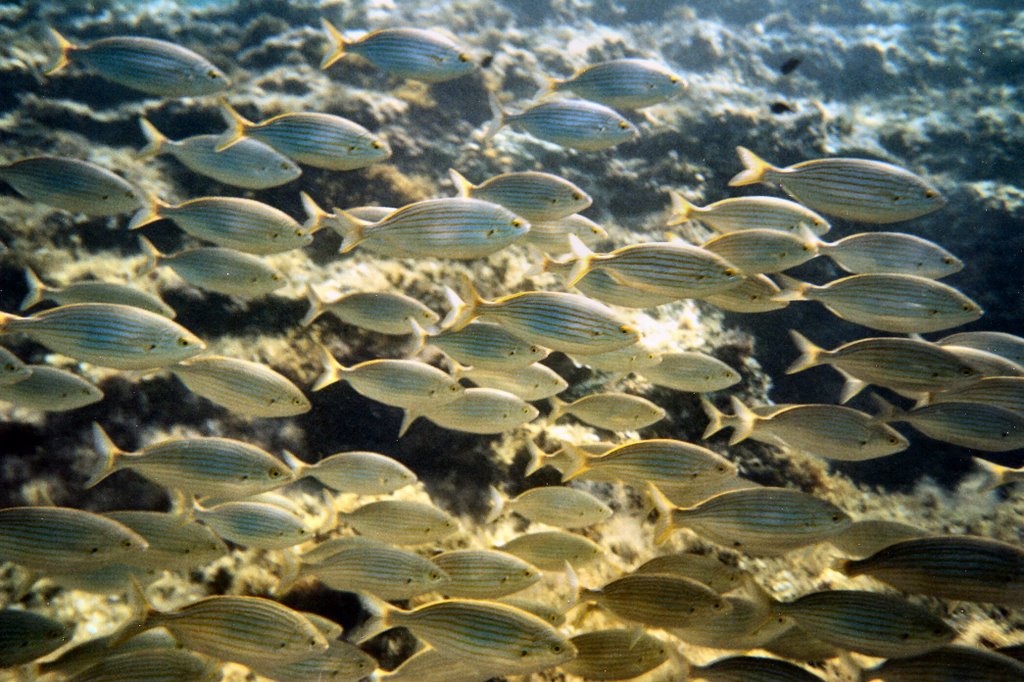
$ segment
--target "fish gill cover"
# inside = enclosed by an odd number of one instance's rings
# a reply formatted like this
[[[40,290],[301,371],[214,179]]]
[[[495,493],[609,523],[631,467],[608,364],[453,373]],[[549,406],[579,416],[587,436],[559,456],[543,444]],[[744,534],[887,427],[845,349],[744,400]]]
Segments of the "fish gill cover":
[[[1013,86],[1024,30],[1015,3],[615,2],[611,0],[122,2],[13,3],[0,7],[0,335],[0,606],[0,679],[349,679],[481,680],[525,675],[530,679],[966,679],[1024,679],[1016,648],[1024,577],[1019,486],[1024,440],[1020,92]]]

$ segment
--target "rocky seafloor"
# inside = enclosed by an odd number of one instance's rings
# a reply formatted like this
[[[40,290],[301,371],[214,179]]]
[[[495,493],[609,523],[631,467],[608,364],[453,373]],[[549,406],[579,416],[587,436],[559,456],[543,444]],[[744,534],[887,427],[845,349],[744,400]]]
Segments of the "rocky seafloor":
[[[398,205],[453,192],[445,171],[453,167],[475,182],[504,171],[538,169],[564,176],[594,196],[587,215],[609,229],[611,246],[661,236],[671,187],[700,204],[743,193],[726,187],[739,165],[733,148],[743,144],[779,166],[831,154],[885,159],[926,175],[949,200],[943,210],[895,227],[937,241],[966,261],[966,269],[946,280],[975,298],[987,312],[974,328],[1024,333],[1024,300],[1018,263],[1024,250],[1024,178],[1021,173],[1024,99],[1014,77],[1021,69],[1024,15],[1013,3],[797,2],[625,2],[573,0],[506,2],[334,2],[249,0],[233,3],[28,2],[0,5],[0,136],[4,162],[41,152],[87,159],[112,169],[168,201],[211,194],[253,197],[300,217],[300,189],[325,206]],[[0,507],[40,501],[90,509],[167,508],[166,492],[131,473],[120,474],[90,491],[82,487],[94,462],[89,425],[98,420],[126,451],[171,434],[222,435],[314,460],[337,451],[363,449],[389,454],[416,471],[424,487],[409,495],[431,500],[463,521],[457,546],[491,546],[525,530],[522,522],[482,523],[492,483],[512,493],[556,479],[549,469],[524,479],[527,437],[546,444],[608,435],[577,425],[549,427],[541,420],[511,434],[491,438],[451,432],[421,420],[397,440],[400,414],[341,385],[309,395],[313,410],[290,419],[247,419],[211,405],[165,373],[139,376],[80,366],[106,393],[102,403],[52,415],[5,408],[0,423]],[[286,111],[309,110],[343,115],[386,137],[394,152],[390,162],[344,173],[305,168],[301,179],[271,190],[243,191],[197,176],[167,156],[140,162],[133,155],[145,143],[137,119],[144,115],[171,139],[224,129],[215,98],[161,99],[134,93],[77,67],[45,80],[36,76],[48,53],[47,24],[82,42],[109,35],[132,34],[170,39],[206,55],[235,81],[227,99],[244,114],[261,119]],[[308,329],[300,326],[307,282],[325,291],[393,288],[444,312],[443,288],[469,272],[485,297],[521,290],[535,253],[518,246],[473,262],[380,259],[360,250],[339,258],[337,235],[323,229],[310,247],[270,258],[290,282],[269,297],[247,302],[201,292],[164,269],[132,281],[161,295],[178,313],[177,320],[223,354],[266,362],[306,389],[320,373],[313,342],[322,340],[346,363],[411,352],[412,340],[371,334],[324,316]],[[1024,497],[1016,488],[981,495],[962,483],[972,466],[965,451],[914,434],[910,450],[882,460],[837,465],[751,443],[728,448],[719,436],[710,443],[739,464],[742,475],[760,484],[794,486],[834,502],[858,518],[890,518],[937,532],[969,532],[1020,544]],[[589,62],[627,56],[659,58],[689,81],[682,97],[631,117],[641,128],[639,140],[602,152],[573,152],[507,129],[483,143],[479,131],[489,119],[488,89],[513,106],[532,97],[542,75],[566,75]],[[782,372],[795,356],[786,330],[799,329],[825,348],[864,334],[810,302],[759,315],[726,314],[707,304],[686,301],[637,314],[662,350],[703,350],[741,371],[743,382],[725,392],[756,402],[836,402],[841,380],[825,368],[787,378]],[[91,219],[32,204],[0,185],[0,310],[15,311],[25,292],[22,268],[28,264],[53,285],[91,276],[116,279],[143,262],[127,217]],[[444,27],[465,42],[488,66],[459,80],[432,86],[402,83],[355,59],[321,72],[318,65],[328,45],[318,23],[323,16],[351,31],[401,25]],[[692,535],[679,534],[665,547],[710,549],[749,569],[779,599],[852,582],[829,568],[836,551],[825,545],[773,559],[751,559],[718,549]],[[638,498],[620,487],[593,487],[621,507],[615,520],[588,533],[608,551],[608,563],[580,575],[585,584],[598,584],[656,552]],[[239,552],[166,588],[167,596],[267,592],[281,568],[275,553]],[[116,601],[44,587],[20,598],[23,603],[79,625],[79,638],[108,631],[125,608]],[[627,378],[616,386],[646,396],[668,410],[668,418],[641,434],[698,442],[706,422],[697,397]],[[966,642],[999,645],[1021,641],[1019,610],[963,604],[944,613]],[[607,380],[556,354],[548,362],[580,396]],[[319,594],[305,597],[341,623],[355,620],[355,603]],[[144,231],[162,251],[174,251],[188,241],[166,221]],[[818,283],[839,277],[839,269],[818,259],[793,273]],[[848,663],[837,659],[814,668],[829,679],[852,679]],[[565,599],[569,589],[563,577],[552,573],[536,592]],[[21,339],[8,346],[23,358],[43,362],[45,349]],[[686,657],[703,662],[722,653],[686,646]],[[855,225],[836,219],[830,237],[854,233]],[[311,513],[320,505],[316,489],[303,487]],[[793,73],[781,74],[780,65],[794,57],[801,61]],[[992,458],[1016,466],[1020,452]]]

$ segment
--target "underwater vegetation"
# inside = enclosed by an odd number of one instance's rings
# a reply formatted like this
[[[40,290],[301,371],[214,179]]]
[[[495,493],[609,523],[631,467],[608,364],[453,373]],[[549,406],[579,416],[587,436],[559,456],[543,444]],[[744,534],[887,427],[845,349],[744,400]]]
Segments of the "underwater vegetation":
[[[1024,344],[1016,256],[1020,253],[1019,94],[1011,83],[1024,25],[1013,5],[551,1],[125,3],[115,1],[17,4],[0,8],[0,344],[0,680],[208,680],[1004,680],[1024,680],[1021,452],[1024,441]]]

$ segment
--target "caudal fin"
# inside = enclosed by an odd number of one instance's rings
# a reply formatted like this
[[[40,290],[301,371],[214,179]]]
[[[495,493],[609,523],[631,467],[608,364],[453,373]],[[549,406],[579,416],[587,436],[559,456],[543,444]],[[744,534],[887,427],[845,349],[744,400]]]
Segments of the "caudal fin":
[[[1009,477],[1008,474],[1020,474],[1022,470],[1008,468],[978,457],[973,457],[972,459],[978,472],[982,475],[983,479],[978,489],[978,492],[985,492],[993,490],[1019,479]]]
[[[458,171],[452,168],[449,168],[449,176],[453,183],[460,197],[466,198],[470,198],[475,187],[469,180]]]
[[[164,256],[151,241],[140,235],[139,238],[139,245],[143,252],[145,258],[144,262],[138,271],[138,275],[145,275],[152,271],[158,266],[160,261]]]
[[[808,300],[807,293],[814,286],[810,284],[782,274],[776,274],[775,278],[781,291],[770,298],[773,301],[781,302],[800,301]]]
[[[405,408],[403,411],[403,416],[397,436],[399,438],[403,437],[411,426],[424,413],[414,408]]]
[[[526,443],[527,449],[530,456],[530,461],[527,465],[524,472],[524,476],[530,476],[540,469],[547,465],[548,454],[532,439],[527,439]]]
[[[324,302],[311,284],[307,284],[306,289],[306,297],[309,306],[306,313],[300,321],[300,326],[307,327],[321,315],[324,313]]]
[[[57,45],[59,52],[50,63],[44,68],[44,75],[49,76],[58,72],[64,68],[69,62],[69,54],[73,51],[77,49],[77,46],[69,41],[60,33],[52,27],[48,27],[51,36]]]
[[[726,417],[710,400],[702,396],[700,399],[702,407],[709,422],[702,436],[703,441],[714,435],[726,427],[725,419]]]
[[[461,279],[462,286],[466,291],[468,302],[464,300],[450,287],[445,287],[445,294],[451,306],[451,309],[439,327],[443,330],[458,331],[470,323],[477,315],[477,307],[483,300],[479,295],[468,276],[462,274]]]
[[[657,511],[657,518],[655,522],[655,531],[654,535],[656,544],[661,545],[666,541],[674,529],[672,521],[674,506],[664,494],[653,483],[649,483],[647,487],[647,498],[653,510]]]
[[[150,621],[154,615],[159,614],[146,597],[142,586],[134,575],[129,575],[130,585],[127,597],[127,602],[131,610],[129,617],[110,637],[107,646],[112,650],[132,638],[153,627]]]
[[[563,483],[574,479],[589,471],[591,467],[588,458],[587,453],[575,445],[568,443],[563,443],[562,448],[562,452],[567,456],[569,463],[564,472],[562,478]]]
[[[135,230],[162,219],[163,217],[161,213],[162,209],[166,208],[170,205],[162,201],[157,196],[147,193],[143,197],[144,201],[144,205],[133,217],[128,225],[128,230]]]
[[[347,370],[342,364],[338,362],[327,348],[318,343],[317,348],[323,371],[312,387],[312,391],[316,392],[328,386],[341,380],[342,374]]]
[[[356,644],[360,644],[393,627],[390,621],[394,613],[402,613],[400,609],[389,604],[383,600],[364,592],[359,594],[363,609],[368,615],[368,619],[350,633],[346,633],[346,639]]]
[[[501,128],[506,124],[507,118],[507,114],[502,108],[497,96],[494,92],[488,91],[488,101],[492,117],[484,130],[483,137],[484,142],[494,137]]]
[[[790,335],[800,354],[798,358],[785,370],[785,374],[794,374],[805,370],[820,364],[820,357],[823,350],[797,331],[790,329]]]
[[[321,18],[321,24],[326,33],[331,46],[330,51],[325,54],[320,65],[321,70],[325,70],[342,58],[346,53],[347,42],[344,38],[341,33],[328,19]]]
[[[753,433],[757,420],[757,416],[741,401],[735,396],[730,396],[730,402],[734,412],[733,421],[733,431],[729,441],[729,445],[735,445],[745,440]]]
[[[325,211],[316,203],[308,193],[303,190],[300,194],[300,199],[307,218],[303,224],[303,228],[306,234],[313,234],[321,229],[325,220],[333,215]]]
[[[45,285],[31,268],[26,266],[24,270],[27,292],[19,307],[19,311],[24,311],[42,301],[47,290]]]
[[[347,253],[353,250],[366,238],[365,231],[366,227],[374,223],[360,219],[341,209],[335,209],[333,216],[333,224],[335,229],[342,237],[342,243],[339,249],[339,253]]]
[[[571,270],[566,283],[567,287],[575,286],[578,282],[590,272],[592,264],[597,256],[593,251],[589,249],[579,237],[574,234],[568,234],[568,241],[571,251],[576,260]]]
[[[507,501],[507,497],[499,490],[495,486],[491,485],[489,491],[490,509],[485,519],[485,523],[491,524],[498,519],[504,511]]]
[[[700,209],[677,192],[673,190],[669,190],[670,202],[671,200],[670,216],[666,226],[675,226],[689,221],[693,216]]]
[[[299,459],[296,455],[288,450],[282,450],[282,456],[283,460],[288,467],[292,470],[294,477],[294,482],[300,479],[311,475],[310,469],[313,467]]]
[[[118,460],[127,453],[122,450],[113,442],[105,431],[98,423],[94,422],[92,427],[93,445],[98,457],[94,470],[85,484],[86,490],[93,487],[118,469]]]
[[[728,183],[729,186],[743,186],[757,183],[764,182],[766,173],[776,169],[771,165],[759,157],[750,150],[739,145],[736,150],[741,162],[744,166],[744,170],[733,177]]]
[[[217,152],[223,151],[237,143],[245,137],[247,129],[254,124],[244,117],[225,100],[227,99],[221,99],[220,104],[221,114],[228,128],[218,139],[216,149]]]
[[[141,130],[147,141],[146,145],[136,153],[136,159],[145,159],[154,157],[162,153],[164,146],[168,143],[168,139],[149,121],[144,117],[140,117],[139,122]]]

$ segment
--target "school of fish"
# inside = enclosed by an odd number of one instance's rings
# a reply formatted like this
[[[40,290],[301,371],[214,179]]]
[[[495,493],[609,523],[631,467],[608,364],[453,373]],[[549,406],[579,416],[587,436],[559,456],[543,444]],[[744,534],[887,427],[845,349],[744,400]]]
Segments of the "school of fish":
[[[307,247],[324,226],[342,235],[341,253],[364,249],[376,257],[477,261],[517,243],[535,249],[535,279],[552,285],[486,298],[467,277],[449,279],[443,312],[397,290],[350,291],[330,301],[308,284],[309,312],[295,326],[309,327],[326,313],[370,333],[414,338],[414,354],[355,361],[341,338],[317,347],[322,371],[311,392],[343,381],[364,397],[404,411],[398,438],[422,418],[450,431],[500,435],[535,421],[577,420],[606,435],[606,443],[566,442],[550,453],[528,438],[529,473],[553,466],[563,483],[512,493],[493,486],[488,524],[514,513],[530,527],[500,547],[439,551],[439,542],[464,532],[461,520],[433,504],[392,495],[418,481],[415,472],[379,452],[340,452],[315,462],[226,437],[169,437],[126,451],[100,422],[91,427],[97,462],[83,488],[104,485],[127,468],[169,491],[177,503],[171,512],[127,510],[99,514],[57,505],[0,508],[0,559],[25,572],[25,592],[38,580],[124,599],[132,612],[114,633],[96,639],[12,601],[0,611],[0,665],[27,679],[139,682],[220,679],[223,663],[235,663],[268,680],[483,680],[555,670],[587,680],[632,680],[660,670],[671,680],[822,680],[810,663],[854,653],[860,680],[1024,680],[1021,652],[965,645],[937,602],[907,599],[906,594],[1014,608],[1024,606],[1024,548],[975,535],[935,535],[885,519],[871,519],[794,487],[766,487],[746,480],[725,445],[642,437],[640,431],[665,419],[667,409],[642,396],[608,389],[562,400],[570,382],[542,362],[555,351],[596,373],[636,377],[669,390],[699,393],[708,419],[705,440],[729,428],[729,447],[751,438],[795,456],[854,461],[899,455],[910,443],[894,423],[975,454],[1024,448],[1024,339],[995,331],[951,332],[983,316],[977,302],[939,280],[965,265],[939,245],[908,233],[873,229],[940,211],[946,200],[928,181],[900,166],[863,158],[819,158],[780,168],[739,146],[740,169],[729,186],[769,185],[789,196],[738,196],[700,207],[673,190],[667,228],[687,223],[712,234],[698,243],[679,238],[614,245],[602,227],[580,214],[593,203],[585,187],[534,169],[477,179],[449,170],[457,194],[395,207],[323,208],[303,191],[303,221],[256,199],[207,195],[172,204],[93,162],[54,156],[27,157],[0,167],[0,179],[28,201],[75,213],[118,217],[127,231],[168,219],[197,243],[171,254],[138,237],[144,273],[166,266],[197,289],[248,299],[272,295],[288,278],[261,257]],[[197,97],[223,116],[228,129],[172,141],[144,118],[142,159],[168,155],[196,173],[239,188],[260,189],[296,182],[306,166],[342,172],[388,162],[392,152],[385,138],[343,117],[302,110],[250,121],[230,105],[232,78],[198,53],[164,40],[119,35],[79,45],[51,28],[54,45],[48,78],[72,68],[157,98]],[[130,372],[167,371],[199,397],[248,418],[289,418],[313,409],[304,389],[268,365],[211,353],[160,298],[121,282],[80,281],[58,287],[26,267],[27,294],[18,312],[0,312],[0,331],[81,363]],[[652,347],[630,312],[693,298],[729,311],[752,315],[808,300],[865,329],[865,337],[830,350],[814,345],[814,329],[795,331],[791,374],[828,364],[846,380],[835,404],[750,405],[722,392],[741,382],[738,370],[707,354]],[[678,96],[688,85],[664,63],[618,58],[590,65],[566,79],[551,79],[534,100],[513,113],[492,92],[485,141],[508,127],[583,153],[607,149],[643,135],[627,115]],[[779,556],[827,542],[836,548],[834,571],[866,578],[859,589],[821,589],[781,602],[739,564],[702,552],[667,552],[599,584],[586,570],[610,553],[585,534],[622,512],[574,481],[626,485],[655,517],[646,528],[657,545],[684,531],[741,559]],[[474,52],[449,35],[419,28],[386,28],[352,39],[324,19],[330,49],[320,66],[336,70],[355,55],[392,76],[433,85],[479,70]],[[269,595],[214,595],[160,609],[146,588],[168,571],[187,573],[241,548],[282,553],[280,583]],[[28,363],[0,347],[0,400],[25,410],[69,411],[104,400],[101,388],[60,367]],[[352,629],[281,603],[297,584],[359,593],[367,617]],[[316,527],[283,489],[309,477],[333,493],[366,497]],[[398,626],[408,630],[421,647],[395,669],[385,670],[359,645]],[[562,574],[572,599],[555,605],[515,597],[551,572]],[[781,273],[820,256],[850,274],[818,286]],[[843,405],[871,385],[915,402],[903,408],[878,395],[874,415]],[[978,459],[989,488],[1024,480],[1024,472]],[[864,231],[828,242],[829,216],[865,225]],[[737,652],[702,665],[686,662],[689,645]],[[588,630],[569,616],[601,608],[612,626]],[[427,345],[443,353],[436,365],[420,358]],[[44,300],[58,305],[31,313]]]

